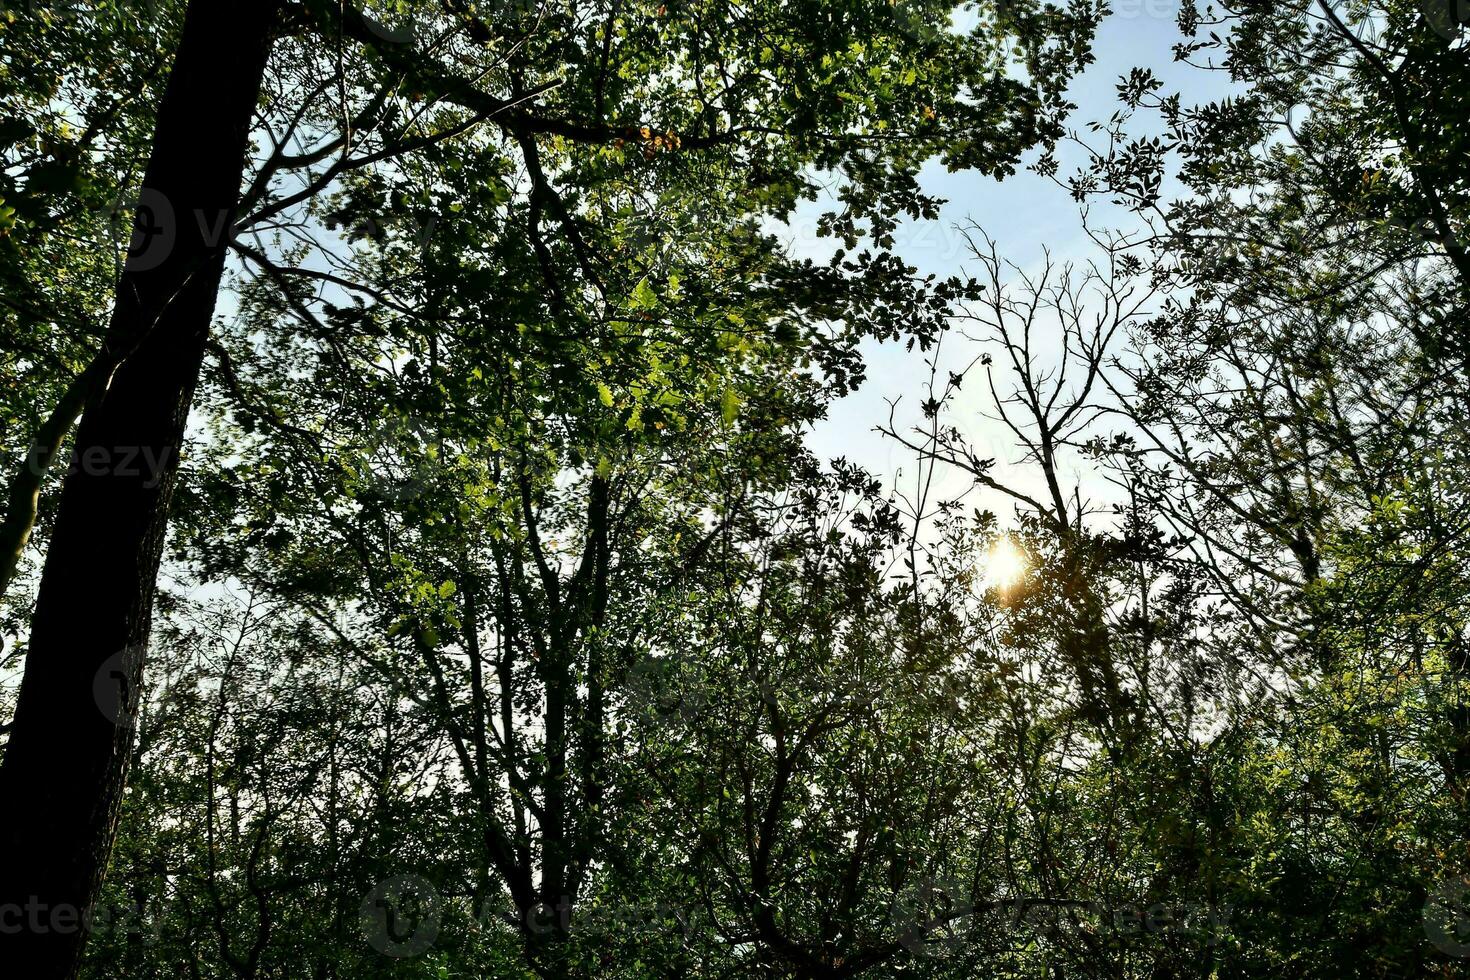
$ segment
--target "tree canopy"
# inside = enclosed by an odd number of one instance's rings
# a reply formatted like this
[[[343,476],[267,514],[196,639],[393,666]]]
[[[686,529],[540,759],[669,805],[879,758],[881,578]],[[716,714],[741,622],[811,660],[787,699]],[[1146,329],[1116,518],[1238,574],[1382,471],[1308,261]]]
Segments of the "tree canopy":
[[[1470,685],[1465,428],[1470,379],[1465,19],[1452,4],[1184,5],[1172,54],[1182,73],[1227,75],[1228,95],[1200,102],[1143,65],[1116,80],[1116,112],[1090,120],[1071,104],[1109,10],[1099,2],[466,0],[120,0],[0,8],[0,436],[7,493],[0,526],[0,949],[30,977],[717,978],[1455,976],[1469,953]],[[1006,253],[1006,228],[963,223],[964,268],[934,270],[910,252],[906,229],[964,212],[932,189],[940,169],[1004,183],[1026,169],[1071,202],[1084,248],[1034,261]],[[880,432],[902,467],[814,453],[811,433],[835,422]],[[852,419],[855,390],[892,392],[886,416]],[[893,392],[885,365],[915,363],[921,389]],[[790,230],[808,214],[816,240],[793,243]]]

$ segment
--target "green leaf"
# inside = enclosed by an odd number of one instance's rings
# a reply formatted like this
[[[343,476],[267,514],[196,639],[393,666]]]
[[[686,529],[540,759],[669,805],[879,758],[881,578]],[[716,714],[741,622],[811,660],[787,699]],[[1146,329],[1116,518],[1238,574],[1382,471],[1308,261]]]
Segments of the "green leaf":
[[[726,425],[733,423],[738,414],[741,402],[738,392],[732,387],[726,387],[721,397],[721,414]]]
[[[650,309],[656,306],[658,302],[657,295],[650,285],[646,277],[639,281],[631,296],[631,304],[633,309]]]

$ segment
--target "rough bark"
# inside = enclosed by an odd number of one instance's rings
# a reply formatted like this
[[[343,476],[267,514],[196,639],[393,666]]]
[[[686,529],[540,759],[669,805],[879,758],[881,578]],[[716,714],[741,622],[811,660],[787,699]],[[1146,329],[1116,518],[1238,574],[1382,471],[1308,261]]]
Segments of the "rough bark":
[[[23,681],[0,776],[0,954],[7,973],[35,980],[76,977],[85,936],[82,922],[94,902],[112,845],[127,773],[136,703],[181,439],[201,365],[240,187],[248,139],[280,0],[192,0],[186,13],[180,44],[159,111],[151,158],[144,178],[134,248],[121,278],[106,345],[127,353],[106,389],[84,409],[76,437],[76,464],[66,476],[39,587]]]

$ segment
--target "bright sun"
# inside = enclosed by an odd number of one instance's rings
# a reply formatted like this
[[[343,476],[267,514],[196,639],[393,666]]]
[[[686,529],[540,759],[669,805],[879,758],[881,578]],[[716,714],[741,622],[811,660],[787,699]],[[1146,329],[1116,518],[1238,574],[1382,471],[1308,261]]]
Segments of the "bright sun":
[[[996,541],[985,557],[983,568],[983,580],[987,588],[1007,589],[1015,585],[1025,574],[1028,568],[1026,557],[1009,536],[1003,536]]]

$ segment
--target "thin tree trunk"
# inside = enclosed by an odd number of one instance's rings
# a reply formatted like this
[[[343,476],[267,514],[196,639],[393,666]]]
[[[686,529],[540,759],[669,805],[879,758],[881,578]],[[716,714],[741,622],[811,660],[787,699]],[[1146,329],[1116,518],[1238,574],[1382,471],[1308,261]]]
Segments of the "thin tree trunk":
[[[280,0],[192,0],[159,116],[138,215],[140,237],[120,282],[107,343],[130,352],[105,392],[86,406],[76,434],[77,464],[63,482],[58,516],[45,561],[17,709],[0,773],[0,956],[8,973],[34,980],[76,977],[85,935],[80,921],[94,903],[118,821],[154,593],[181,440],[202,360],[239,191],[248,138]]]
[[[20,469],[12,479],[6,497],[6,511],[0,522],[0,597],[6,592],[23,556],[36,520],[40,493],[47,473],[90,393],[103,384],[103,361],[100,357],[69,384],[59,402],[38,429]]]

